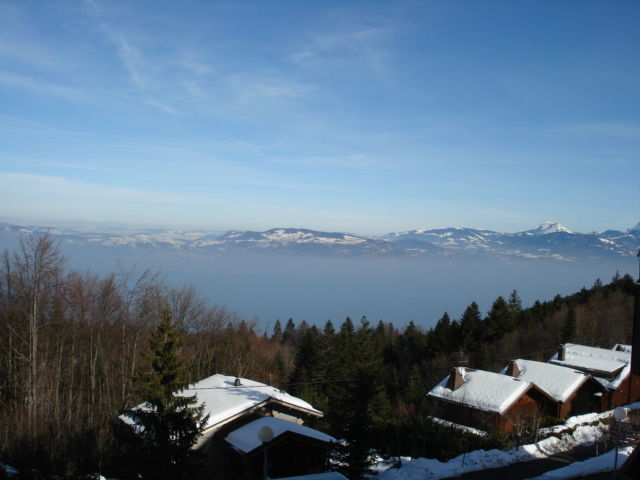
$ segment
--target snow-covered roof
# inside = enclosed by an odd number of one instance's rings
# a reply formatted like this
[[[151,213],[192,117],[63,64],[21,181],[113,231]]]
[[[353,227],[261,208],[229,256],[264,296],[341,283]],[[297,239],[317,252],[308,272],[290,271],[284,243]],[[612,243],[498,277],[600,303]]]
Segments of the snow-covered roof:
[[[273,430],[273,437],[274,439],[283,434],[289,432],[301,435],[328,443],[337,441],[333,437],[317,430],[281,419],[273,417],[263,417],[246,424],[231,432],[224,440],[237,450],[243,453],[248,453],[261,446],[262,442],[258,439],[258,432],[262,427],[267,426]]]
[[[600,348],[569,343],[564,345],[565,356],[564,360],[559,360],[557,351],[548,362],[555,364],[591,372],[595,379],[607,388],[616,389],[627,376],[630,372],[631,348],[624,348],[621,350]]]
[[[438,398],[486,411],[502,413],[530,389],[532,383],[497,373],[458,367],[464,380],[461,386],[454,390],[447,387],[449,375],[428,393],[429,396]]]
[[[515,360],[515,362],[520,372],[516,377],[522,380],[530,382],[534,384],[552,398],[559,402],[564,402],[581,386],[588,380],[589,375],[579,371],[553,364],[522,359]],[[509,367],[507,366],[499,373],[507,374]]]
[[[240,385],[235,387],[235,381],[237,377],[215,374],[196,383],[183,391],[180,395],[187,396],[196,395],[199,404],[205,403],[205,415],[209,415],[206,429],[220,424],[253,407],[271,399],[296,409],[315,415],[321,416],[322,412],[303,400],[265,384],[248,379],[240,378]]]
[[[627,352],[630,353],[631,353],[632,349],[632,346],[631,345],[621,344],[616,344],[612,349],[614,350]]]
[[[289,477],[281,477],[277,480],[349,480],[345,476],[338,472],[323,472],[325,473],[320,473]]]

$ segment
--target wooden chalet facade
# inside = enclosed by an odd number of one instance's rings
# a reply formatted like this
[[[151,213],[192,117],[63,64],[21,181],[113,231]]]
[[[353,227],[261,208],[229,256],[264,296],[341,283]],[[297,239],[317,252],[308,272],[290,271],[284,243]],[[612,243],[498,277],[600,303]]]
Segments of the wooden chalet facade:
[[[436,417],[459,424],[485,431],[510,433],[520,425],[527,423],[540,414],[540,405],[551,400],[546,394],[532,383],[498,373],[459,367],[455,367],[452,372],[427,394],[434,404]]]
[[[603,393],[600,398],[599,412],[609,410],[621,405],[632,403],[640,400],[640,376],[631,373],[631,347],[627,345],[617,345],[610,349],[600,348],[568,343],[560,346],[557,353],[550,359],[549,363],[566,367],[581,371],[591,375],[603,388]]]
[[[268,470],[270,478],[276,478],[299,474],[303,472],[324,472],[328,466],[328,450],[335,440],[333,437],[303,425],[295,424],[276,417],[262,417],[234,430],[224,438],[224,442],[221,446],[221,452],[226,458],[227,463],[232,466],[231,471],[240,473],[243,478],[263,478],[263,463],[265,451],[265,445],[260,442],[257,435],[261,427],[268,426],[274,433],[274,437],[266,446],[269,463]]]
[[[216,374],[197,383],[182,394],[189,395],[196,394],[199,401],[205,404],[205,413],[210,415],[208,423],[195,448],[201,450],[207,457],[206,465],[217,473],[214,477],[244,480],[262,479],[263,475],[263,458],[265,445],[257,441],[257,433],[253,432],[266,420],[274,431],[274,437],[267,445],[270,476],[288,476],[324,472],[327,468],[328,452],[334,439],[323,433],[302,425],[305,421],[322,417],[322,413],[307,402],[265,384],[247,379]],[[247,448],[237,441],[238,435],[255,442],[255,448]]]
[[[546,394],[539,405],[543,415],[562,419],[591,412],[599,411],[602,397],[606,393],[606,389],[589,374],[576,370],[548,363],[522,359],[513,360],[500,373],[532,383]]]
[[[179,394],[185,396],[196,395],[198,404],[204,405],[204,415],[208,415],[208,420],[202,435],[193,448],[201,451],[205,458],[204,472],[199,478],[210,478],[236,480],[255,480],[263,478],[263,458],[265,445],[258,440],[257,431],[261,426],[267,425],[273,430],[273,439],[267,443],[270,476],[290,476],[326,472],[328,465],[328,452],[335,440],[328,435],[303,425],[306,420],[322,417],[322,413],[307,402],[265,384],[247,379],[217,374],[196,383]]]

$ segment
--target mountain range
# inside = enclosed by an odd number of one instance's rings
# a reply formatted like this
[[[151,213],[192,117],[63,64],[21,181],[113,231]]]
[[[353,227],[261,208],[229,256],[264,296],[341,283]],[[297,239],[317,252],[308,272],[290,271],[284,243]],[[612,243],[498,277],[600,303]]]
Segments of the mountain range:
[[[534,229],[515,233],[503,233],[485,229],[463,228],[424,229],[392,233],[376,238],[340,232],[326,232],[297,228],[276,228],[261,232],[233,230],[229,232],[157,230],[134,233],[101,233],[33,226],[22,226],[0,223],[0,246],[14,243],[20,235],[47,233],[66,247],[83,246],[154,250],[165,249],[206,253],[261,252],[347,257],[357,256],[408,257],[448,257],[481,256],[503,260],[518,259],[522,260],[545,259],[574,262],[606,257],[610,258],[635,256],[640,248],[640,223],[624,232],[615,230],[587,233],[574,233],[556,222],[546,222]]]

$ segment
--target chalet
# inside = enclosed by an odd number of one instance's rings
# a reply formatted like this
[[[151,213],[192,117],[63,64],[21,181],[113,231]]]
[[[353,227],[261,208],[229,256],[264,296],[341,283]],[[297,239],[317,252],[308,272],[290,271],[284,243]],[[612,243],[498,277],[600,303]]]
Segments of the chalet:
[[[597,411],[600,406],[600,400],[605,390],[603,386],[588,374],[581,371],[553,364],[523,359],[512,360],[500,373],[534,384],[547,395],[542,402],[542,410],[543,414],[563,419],[576,415]]]
[[[452,422],[487,431],[494,431],[506,433],[512,432],[516,426],[526,423],[540,414],[540,405],[545,401],[550,401],[546,394],[530,382],[502,374],[456,366],[453,371],[426,395],[434,401],[437,411],[436,416]]]
[[[604,393],[601,397],[599,408],[602,411],[612,409],[618,406],[640,400],[640,376],[631,374],[631,347],[627,345],[617,345],[610,349],[568,343],[561,346],[549,361],[549,363],[575,369],[589,374],[604,387]]]
[[[335,439],[319,431],[303,425],[305,421],[322,417],[322,412],[303,400],[265,384],[247,379],[216,374],[192,385],[179,394],[183,396],[195,395],[199,404],[204,406],[204,413],[208,418],[203,433],[194,447],[205,454],[207,469],[216,471],[216,478],[253,479],[263,478],[264,448],[268,448],[269,476],[278,477],[324,472],[327,465],[327,453]],[[273,433],[273,439],[264,445],[258,438],[257,431],[267,425]]]
[[[232,466],[232,472],[261,472],[263,468],[264,446],[259,438],[259,433],[262,428],[269,427],[273,433],[273,438],[268,445],[269,474],[271,478],[296,473],[315,471],[326,466],[327,454],[327,447],[336,441],[333,437],[312,428],[275,417],[262,417],[243,425],[229,433],[224,439],[226,448],[222,450],[228,453],[228,461]]]

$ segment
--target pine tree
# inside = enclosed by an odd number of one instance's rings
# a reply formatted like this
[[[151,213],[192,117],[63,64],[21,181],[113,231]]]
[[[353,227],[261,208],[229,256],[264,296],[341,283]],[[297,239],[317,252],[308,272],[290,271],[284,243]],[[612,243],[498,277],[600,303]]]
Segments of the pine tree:
[[[493,303],[485,322],[486,326],[484,334],[485,340],[490,343],[499,339],[513,328],[513,317],[510,310],[509,305],[505,299],[500,295]]]
[[[389,418],[390,410],[389,400],[383,385],[382,344],[366,318],[362,318],[360,328],[355,332],[351,319],[347,317],[336,337],[338,349],[335,353],[343,370],[343,375],[350,381],[335,385],[332,394],[332,401],[328,415],[334,431],[340,438],[344,438],[347,442],[345,446],[338,446],[335,458],[348,478],[362,479],[371,466],[373,442],[372,434],[376,423]]]
[[[335,334],[335,329],[331,320],[328,320],[325,324],[323,331],[324,334],[327,339],[331,339]]]
[[[432,349],[434,350],[434,354],[447,353],[449,352],[452,345],[452,327],[450,317],[446,311],[438,321],[435,327],[432,331]]]
[[[319,386],[312,383],[323,381],[327,375],[326,352],[325,338],[320,333],[315,325],[303,331],[301,338],[300,343],[295,360],[295,367],[290,378],[290,383],[294,384],[292,393],[308,401],[312,404],[322,409],[326,408],[323,395]]]
[[[282,344],[293,344],[295,339],[296,333],[296,327],[294,322],[292,318],[289,318],[285,326],[284,331],[282,335]]]
[[[516,314],[520,313],[522,309],[522,305],[521,300],[517,291],[517,290],[514,289],[511,293],[508,301],[509,309],[512,313],[512,314]]]
[[[207,420],[203,415],[204,406],[195,406],[197,400],[195,396],[184,396],[180,393],[189,385],[185,380],[185,366],[178,356],[181,343],[179,333],[173,324],[170,313],[165,311],[157,328],[149,342],[152,354],[148,356],[152,366],[149,371],[139,373],[135,379],[135,384],[145,402],[140,407],[124,411],[123,415],[130,418],[133,422],[130,450],[132,463],[144,479],[169,479],[192,478],[198,467],[199,456],[191,448],[199,437]]]
[[[482,320],[479,308],[476,302],[472,302],[465,310],[460,320],[460,326],[462,341],[462,345],[465,351],[469,352],[474,351],[479,343],[482,332]]]
[[[276,319],[273,330],[271,339],[280,342],[282,341],[282,335],[283,335],[281,323],[279,319]]]
[[[569,306],[569,308],[565,317],[561,333],[561,342],[565,343],[574,341],[577,333],[577,320],[575,310],[573,306]]]

